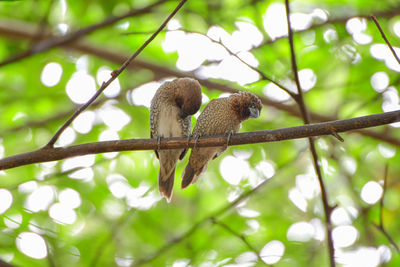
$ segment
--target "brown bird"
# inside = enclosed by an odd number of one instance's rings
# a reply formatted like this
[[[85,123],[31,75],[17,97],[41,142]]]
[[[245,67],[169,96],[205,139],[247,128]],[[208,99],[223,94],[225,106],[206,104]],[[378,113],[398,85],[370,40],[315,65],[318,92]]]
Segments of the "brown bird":
[[[161,138],[189,136],[191,129],[191,116],[199,110],[202,98],[201,87],[198,81],[190,78],[180,78],[172,81],[163,83],[156,92],[151,102],[150,109],[150,134],[151,138],[157,138],[159,143]],[[174,181],[176,164],[179,158],[182,161],[188,149],[171,149],[169,150],[155,150],[155,153],[160,162],[160,168],[158,178],[159,188],[160,194],[170,201],[172,194],[172,190]]]
[[[222,134],[228,134],[227,144],[229,141],[230,135],[239,131],[242,122],[250,118],[255,118],[259,117],[262,106],[260,99],[252,93],[246,92],[241,92],[230,95],[229,97],[214,99],[210,101],[198,118],[196,125],[193,131],[193,135],[197,138],[203,136]],[[200,174],[206,170],[208,162],[214,159],[224,152],[227,147],[212,147],[196,148],[192,149],[189,161],[182,175],[182,189],[196,182]]]

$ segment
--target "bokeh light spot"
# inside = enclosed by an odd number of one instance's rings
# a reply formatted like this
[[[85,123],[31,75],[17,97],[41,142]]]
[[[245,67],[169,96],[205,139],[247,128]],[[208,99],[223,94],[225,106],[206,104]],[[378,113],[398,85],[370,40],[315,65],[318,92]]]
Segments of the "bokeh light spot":
[[[293,224],[289,227],[289,228],[287,232],[287,238],[289,241],[293,241],[306,242],[313,238],[315,231],[314,226],[307,222],[298,222]]]
[[[79,104],[84,104],[95,94],[96,90],[96,86],[94,78],[85,72],[83,71],[79,71],[74,73],[71,79],[67,83],[66,87],[66,91],[68,96],[74,103]]]
[[[86,134],[90,132],[95,122],[95,112],[91,111],[84,111],[73,121],[72,125],[73,129],[79,133],[84,134]]]
[[[56,222],[62,224],[71,224],[75,222],[77,217],[75,211],[69,206],[71,205],[67,205],[64,203],[55,203],[50,207],[49,212],[50,217]]]
[[[265,29],[267,33],[270,37],[271,39],[275,39],[287,35],[287,23],[285,7],[282,3],[272,3],[268,8],[264,16],[263,24]]]
[[[61,78],[63,70],[60,64],[53,62],[46,64],[42,71],[41,76],[41,81],[45,86],[50,87],[54,86],[58,84]]]
[[[275,172],[274,164],[268,161],[262,161],[257,164],[256,169],[257,170],[267,179],[268,179],[274,176]]]
[[[238,185],[242,179],[244,179],[248,174],[250,168],[248,162],[244,160],[231,156],[227,156],[222,159],[222,160],[219,167],[220,171],[221,174],[224,180],[230,184],[234,185]]]
[[[353,35],[354,34],[364,31],[366,28],[366,23],[365,19],[356,17],[349,19],[346,23],[346,28],[349,34]]]
[[[53,187],[51,186],[42,186],[40,187],[39,187],[35,190],[29,195],[28,196],[25,202],[25,208],[33,212],[37,212],[43,210],[47,210],[50,205],[54,201],[55,197],[55,192]]]
[[[81,198],[78,192],[70,188],[66,188],[60,192],[58,197],[60,202],[61,203],[68,207],[72,209],[78,208],[81,204]]]
[[[7,216],[4,217],[4,222],[7,227],[12,229],[16,229],[20,227],[23,219],[21,214],[17,213],[18,214],[13,214],[9,216],[5,217]]]
[[[349,225],[344,225],[346,226],[341,226],[335,227],[332,231],[332,235],[335,247],[342,247],[340,248],[352,246],[351,245],[356,241],[358,237],[358,233],[357,229],[353,226]]]
[[[313,70],[311,69],[303,69],[298,72],[300,83],[301,87],[303,91],[307,91],[311,89],[315,86],[317,79],[317,78]]]
[[[131,118],[125,112],[118,108],[110,104],[106,104],[100,108],[99,112],[99,116],[102,121],[112,130],[117,131],[121,130],[122,128],[130,122]]]
[[[272,240],[263,247],[260,253],[260,256],[265,263],[270,264],[274,264],[278,262],[282,257],[284,253],[285,249],[285,248],[284,244],[280,241],[276,240]]]
[[[371,84],[374,90],[380,93],[381,92],[387,88],[389,84],[389,78],[386,72],[375,72],[371,77]]]
[[[274,101],[281,102],[286,101],[290,99],[290,95],[276,85],[272,83],[269,83],[264,87],[263,92],[265,96]]]
[[[47,255],[47,247],[44,239],[39,235],[35,233],[27,232],[23,232],[18,235],[18,236],[16,240],[17,248],[24,254],[32,258],[37,259],[42,259],[46,257]]]
[[[148,108],[150,107],[151,100],[159,87],[162,85],[158,82],[151,82],[142,85],[133,90],[131,94],[131,99],[133,104],[137,106],[144,106]]]
[[[385,158],[390,158],[394,157],[396,153],[396,149],[386,144],[379,144],[378,146],[378,150],[381,155]]]
[[[10,208],[13,201],[13,199],[12,195],[8,190],[4,189],[0,189],[0,214],[4,213],[6,211]]]
[[[64,131],[60,136],[55,145],[55,146],[59,147],[62,146],[66,146],[71,144],[75,141],[76,137],[76,134],[73,128],[71,127],[67,127]]]
[[[383,191],[382,186],[378,183],[374,181],[368,181],[363,187],[361,191],[361,196],[362,200],[368,204],[372,205],[379,201],[383,193]]]
[[[288,196],[289,198],[295,206],[304,212],[306,212],[307,208],[308,205],[306,200],[299,190],[298,188],[292,188],[289,192]]]

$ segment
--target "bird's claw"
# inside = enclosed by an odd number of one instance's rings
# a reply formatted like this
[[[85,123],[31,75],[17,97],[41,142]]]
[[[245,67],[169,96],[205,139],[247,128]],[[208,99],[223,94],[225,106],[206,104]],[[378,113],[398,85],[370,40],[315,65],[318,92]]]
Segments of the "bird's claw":
[[[157,150],[160,150],[161,136],[158,136],[157,139]]]
[[[192,134],[189,134],[187,137],[187,141],[186,146],[187,144],[187,149],[189,149],[189,143],[192,136]]]
[[[230,146],[229,145],[229,144],[231,137],[233,134],[234,133],[233,130],[230,130],[228,133],[226,143],[226,147]]]
[[[195,137],[195,141],[193,149],[198,148],[196,147],[197,145],[198,139],[200,138],[200,134],[196,134]]]

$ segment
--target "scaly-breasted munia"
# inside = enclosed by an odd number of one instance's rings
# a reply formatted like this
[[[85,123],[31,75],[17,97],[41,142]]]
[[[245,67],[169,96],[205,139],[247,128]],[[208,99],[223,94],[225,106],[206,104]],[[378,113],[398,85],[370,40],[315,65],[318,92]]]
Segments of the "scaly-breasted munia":
[[[262,106],[260,99],[252,93],[246,92],[240,92],[231,95],[228,97],[215,99],[211,100],[200,115],[193,131],[193,136],[199,137],[200,136],[205,136],[221,134],[227,134],[230,138],[230,134],[239,132],[242,122],[250,118],[255,118],[259,117]],[[208,162],[214,159],[226,150],[226,146],[221,147],[212,147],[196,148],[192,149],[189,161],[182,175],[182,189],[196,182],[200,174],[206,170]]]
[[[150,136],[159,140],[162,138],[189,136],[191,129],[191,116],[199,110],[202,100],[202,96],[201,87],[198,81],[190,78],[180,78],[172,81],[163,83],[156,92],[151,102],[150,109],[150,127],[151,131]],[[158,177],[159,189],[161,195],[165,196],[168,201],[171,199],[174,181],[176,164],[179,158],[182,161],[188,149],[170,149],[168,150],[155,150],[156,155],[160,162],[160,168]]]

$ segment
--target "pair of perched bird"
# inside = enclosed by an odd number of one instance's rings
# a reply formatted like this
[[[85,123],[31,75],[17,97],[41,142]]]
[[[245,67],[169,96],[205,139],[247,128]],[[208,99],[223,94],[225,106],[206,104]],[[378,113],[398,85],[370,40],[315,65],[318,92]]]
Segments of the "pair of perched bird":
[[[163,83],[156,92],[151,102],[150,111],[150,118],[151,138],[155,138],[182,137],[189,137],[191,128],[191,118],[200,108],[202,101],[202,97],[201,86],[197,80],[189,78],[180,78],[172,81]],[[223,98],[214,99],[209,102],[199,117],[193,131],[193,136],[197,137],[221,134],[229,134],[238,132],[243,121],[249,118],[258,118],[262,107],[260,99],[252,93],[246,92],[239,92]],[[188,149],[155,150],[156,155],[160,162],[160,168],[158,177],[160,194],[164,196],[168,201],[171,199],[174,181],[176,164],[178,160],[182,160],[186,154]],[[206,170],[208,162],[214,159],[226,150],[226,147],[205,147],[192,149],[189,161],[182,175],[182,188],[185,188],[191,184],[196,182],[200,174]]]

